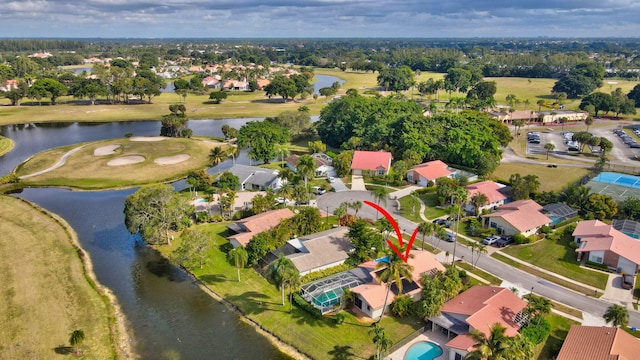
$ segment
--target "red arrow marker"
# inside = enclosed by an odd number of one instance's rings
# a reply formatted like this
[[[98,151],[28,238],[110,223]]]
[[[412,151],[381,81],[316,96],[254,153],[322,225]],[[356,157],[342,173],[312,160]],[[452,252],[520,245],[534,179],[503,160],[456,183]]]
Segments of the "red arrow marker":
[[[403,245],[403,237],[398,225],[390,214],[384,209],[378,205],[369,201],[364,201],[364,203],[372,207],[382,214],[390,223],[393,227],[396,233],[399,243],[400,247],[404,246]],[[407,247],[404,254],[391,242],[387,238],[386,241],[390,248],[406,263],[414,241],[420,229],[416,228],[413,233],[410,239]]]

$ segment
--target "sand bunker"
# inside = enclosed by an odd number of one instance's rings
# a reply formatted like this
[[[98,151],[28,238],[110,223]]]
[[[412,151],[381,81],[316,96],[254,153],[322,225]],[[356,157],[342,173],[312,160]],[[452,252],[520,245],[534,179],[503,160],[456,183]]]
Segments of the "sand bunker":
[[[127,156],[119,157],[115,159],[111,160],[106,164],[109,166],[117,166],[128,165],[143,162],[145,161],[145,157],[137,155],[130,155],[132,156]]]
[[[181,154],[177,155],[168,157],[161,157],[154,160],[155,163],[161,165],[170,165],[179,163],[187,160],[191,157],[190,156],[189,154]]]
[[[115,154],[115,150],[121,146],[122,145],[116,144],[112,145],[109,145],[100,147],[94,150],[94,156],[102,156]]]
[[[146,142],[155,141],[161,141],[166,139],[168,138],[160,136],[148,137],[142,137],[138,136],[136,137],[132,137],[131,136],[130,141],[142,141]]]

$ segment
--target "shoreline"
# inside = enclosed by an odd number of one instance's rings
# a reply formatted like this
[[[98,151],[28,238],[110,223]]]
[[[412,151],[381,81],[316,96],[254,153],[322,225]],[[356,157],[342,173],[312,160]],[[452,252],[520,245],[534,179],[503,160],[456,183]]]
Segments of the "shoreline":
[[[110,332],[114,354],[116,359],[138,359],[139,357],[133,350],[132,346],[133,336],[129,331],[127,325],[128,321],[122,311],[115,295],[106,287],[98,282],[93,269],[93,265],[89,256],[79,243],[75,230],[60,216],[24,199],[17,198],[37,210],[49,217],[63,227],[71,244],[75,249],[82,264],[84,275],[91,286],[105,302],[108,311]]]

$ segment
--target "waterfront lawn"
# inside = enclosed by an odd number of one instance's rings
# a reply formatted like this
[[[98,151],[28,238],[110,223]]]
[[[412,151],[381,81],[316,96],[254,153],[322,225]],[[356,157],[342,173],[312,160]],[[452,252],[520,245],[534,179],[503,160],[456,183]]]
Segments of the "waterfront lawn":
[[[492,175],[493,180],[498,181],[507,181],[512,174],[518,173],[523,176],[532,174],[538,176],[541,185],[538,191],[557,191],[568,185],[577,181],[588,174],[588,169],[573,167],[564,167],[550,168],[545,165],[517,163],[504,163],[503,161]]]
[[[289,313],[288,296],[283,307],[281,293],[274,285],[269,283],[253,269],[241,269],[241,283],[237,279],[237,269],[226,260],[225,255],[230,246],[226,238],[226,223],[200,225],[196,227],[210,235],[214,245],[209,252],[209,259],[202,269],[196,269],[192,272],[211,289],[237,306],[244,314],[287,343],[291,344],[314,359],[329,359],[334,358],[332,354],[340,347],[348,347],[350,352],[364,359],[376,351],[368,333],[371,324],[360,322],[353,314],[346,312],[346,321],[338,326],[331,318],[327,317],[317,320],[296,307]],[[421,321],[414,319],[405,319],[385,318],[382,323],[389,336],[396,342],[415,331],[423,325]],[[161,251],[166,255],[179,246],[180,240],[178,237],[170,247],[160,247]]]
[[[174,180],[186,177],[191,170],[208,167],[208,157],[210,149],[216,146],[228,147],[221,143],[217,145],[210,142],[196,139],[176,138],[169,138],[159,141],[134,141],[124,138],[89,143],[69,157],[64,165],[49,172],[23,179],[21,183],[26,185],[45,186],[67,186],[86,189],[99,189],[130,186]],[[30,174],[46,169],[60,160],[62,156],[70,150],[82,145],[77,144],[45,151],[34,156],[19,166],[16,172],[19,176]],[[146,159],[142,162],[128,165],[114,166],[106,165],[109,161],[128,155],[141,155]],[[159,165],[154,162],[157,158],[174,156],[184,154],[191,155],[187,160],[171,165]],[[109,145],[119,145],[112,155],[94,156],[94,150]]]
[[[81,347],[84,354],[80,359],[115,359],[115,347],[112,343],[110,325],[111,319],[107,301],[100,296],[84,272],[77,248],[72,245],[68,232],[61,224],[26,202],[9,196],[0,196],[0,272],[0,317],[2,324],[0,328],[0,359],[52,359],[72,352],[68,342],[71,331],[82,329],[86,337]]]
[[[576,252],[568,245],[572,240],[568,237],[564,237],[557,241],[541,240],[531,244],[509,246],[501,251],[522,260],[552,272],[591,286],[604,289],[608,279],[608,274],[602,272],[580,267],[576,257]]]
[[[15,144],[13,140],[12,139],[1,136],[0,137],[0,156],[2,156],[12,150]]]

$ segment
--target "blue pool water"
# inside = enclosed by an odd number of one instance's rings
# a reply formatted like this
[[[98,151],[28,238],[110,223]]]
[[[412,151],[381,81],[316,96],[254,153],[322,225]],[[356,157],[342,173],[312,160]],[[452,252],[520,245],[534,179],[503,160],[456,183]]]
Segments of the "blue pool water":
[[[603,172],[591,180],[594,181],[613,184],[633,188],[640,189],[640,177],[636,176],[618,173],[612,172]]]
[[[204,199],[198,199],[194,202],[199,203],[206,203],[206,200]]]
[[[405,355],[404,360],[431,360],[435,359],[443,354],[442,349],[437,345],[433,343],[424,341],[413,344],[408,350]]]

